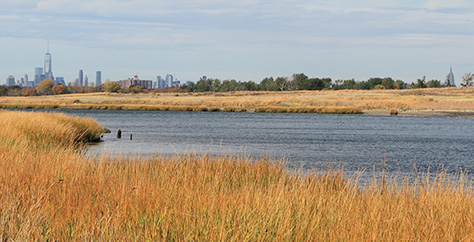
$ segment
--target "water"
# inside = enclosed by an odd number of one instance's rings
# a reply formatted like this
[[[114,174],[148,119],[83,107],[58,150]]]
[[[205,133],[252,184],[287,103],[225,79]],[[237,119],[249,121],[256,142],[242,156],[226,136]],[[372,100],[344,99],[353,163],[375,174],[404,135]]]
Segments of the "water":
[[[276,157],[286,157],[289,168],[302,168],[308,171],[316,167],[324,168],[330,165],[342,165],[349,174],[364,170],[370,173],[375,169],[380,170],[385,164],[386,170],[392,173],[409,174],[415,169],[420,172],[433,171],[442,167],[452,174],[460,169],[470,170],[474,164],[474,119],[468,118],[376,116],[356,115],[275,114],[258,113],[186,112],[161,112],[94,110],[60,110],[69,114],[92,117],[104,126],[112,130],[112,134],[106,134],[103,142],[90,148],[90,153],[99,153],[105,151],[113,153],[138,154],[162,153],[167,154],[194,152],[198,154],[243,154],[255,157],[269,155]],[[122,139],[116,139],[117,129],[122,129]],[[133,133],[133,140],[128,139]]]

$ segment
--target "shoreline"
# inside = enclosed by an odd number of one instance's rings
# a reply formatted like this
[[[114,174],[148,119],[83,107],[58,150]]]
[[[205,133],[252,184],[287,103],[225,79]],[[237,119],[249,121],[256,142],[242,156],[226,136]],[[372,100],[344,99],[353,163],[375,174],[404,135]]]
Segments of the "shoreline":
[[[56,110],[60,109],[69,110],[93,110],[105,110],[128,111],[164,111],[207,112],[235,112],[258,113],[302,113],[325,114],[360,115],[389,116],[396,116],[407,117],[411,116],[416,117],[459,117],[474,118],[474,111],[446,110],[398,110],[398,114],[394,115],[390,114],[390,109],[380,109],[362,110],[359,112],[340,112],[305,110],[301,108],[312,108],[310,107],[297,107],[298,109],[291,110],[293,107],[281,107],[281,110],[273,108],[269,111],[256,111],[256,109],[247,109],[243,108],[239,109],[214,108],[177,106],[164,108],[156,106],[139,105],[135,106],[128,106],[124,108],[120,105],[84,105],[80,104],[76,105],[57,105],[17,104],[0,104],[0,110],[8,110],[12,109],[25,110],[29,110],[33,109],[38,110]],[[322,109],[331,107],[322,107],[316,107]],[[339,107],[343,109],[347,107]]]
[[[122,240],[157,241],[165,240],[180,241],[190,240],[203,241],[367,241],[376,239],[384,241],[413,240],[470,241],[474,239],[473,219],[474,211],[473,185],[461,172],[458,177],[448,176],[445,170],[438,170],[436,177],[422,176],[413,178],[403,177],[400,186],[396,177],[375,177],[369,187],[359,187],[359,176],[346,177],[341,167],[318,169],[308,174],[289,174],[282,162],[265,157],[252,159],[246,156],[224,156],[214,159],[209,155],[199,156],[195,154],[170,156],[158,155],[148,158],[139,156],[127,157],[114,157],[107,155],[86,157],[80,150],[85,133],[89,137],[100,135],[104,128],[91,118],[80,118],[62,114],[1,111],[0,126],[0,214],[2,241],[75,241],[80,240],[109,241]]]
[[[474,111],[469,111],[447,110],[405,110],[401,111],[399,110],[397,115],[392,115],[390,114],[390,110],[363,110],[363,115],[367,115],[390,116],[398,116],[407,117],[411,116],[420,117],[459,117],[474,118]]]
[[[391,115],[390,110],[397,110],[397,116],[474,117],[474,86],[465,88],[418,89],[396,90],[360,90],[296,91],[274,92],[259,91],[255,92],[199,93],[152,93],[132,94],[110,93],[92,93],[26,97],[0,97],[0,108],[11,109],[80,109],[113,110],[169,111],[234,112],[291,113],[342,114],[377,115]]]

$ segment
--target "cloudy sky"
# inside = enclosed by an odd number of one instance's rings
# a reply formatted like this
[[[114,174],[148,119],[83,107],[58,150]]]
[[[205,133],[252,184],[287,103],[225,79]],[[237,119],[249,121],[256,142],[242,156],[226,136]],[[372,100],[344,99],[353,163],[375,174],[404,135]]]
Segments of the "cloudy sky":
[[[179,0],[0,0],[0,76],[5,80],[10,73],[18,79],[26,73],[33,79],[34,67],[42,67],[48,41],[53,59],[53,72],[55,76],[63,76],[68,83],[76,78],[79,69],[83,69],[93,83],[96,69],[103,71],[103,79],[108,78],[112,80],[125,79],[137,73],[141,79],[156,79],[157,75],[174,74],[178,79],[196,81],[202,75],[214,78],[258,81],[269,76],[290,76],[294,73],[303,73],[313,77],[329,77],[334,80],[353,78],[360,81],[374,76],[391,77],[409,82],[422,78],[444,80],[452,63],[458,84],[463,73],[474,72],[474,2],[470,0],[336,0],[329,1],[311,0],[238,0]]]

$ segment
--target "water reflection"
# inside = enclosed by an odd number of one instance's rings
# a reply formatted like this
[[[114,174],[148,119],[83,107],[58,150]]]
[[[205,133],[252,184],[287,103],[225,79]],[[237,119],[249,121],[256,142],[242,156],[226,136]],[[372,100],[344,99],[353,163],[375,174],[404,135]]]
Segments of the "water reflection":
[[[375,169],[379,171],[384,167],[390,173],[410,174],[414,171],[420,172],[435,171],[443,166],[451,175],[458,170],[470,170],[474,160],[474,139],[473,118],[421,117],[402,117],[347,115],[281,114],[251,113],[163,112],[93,110],[64,110],[70,114],[93,117],[103,125],[112,130],[111,134],[104,134],[104,142],[90,148],[91,153],[100,153],[106,151],[111,153],[140,154],[160,153],[167,154],[194,152],[198,154],[242,154],[255,157],[268,155],[287,158],[289,169],[300,168],[308,170],[318,167],[323,168],[332,165],[343,165],[345,171],[353,174],[361,170],[370,173]],[[115,137],[118,129],[122,129],[122,140]],[[133,140],[129,139],[129,134],[133,134]]]

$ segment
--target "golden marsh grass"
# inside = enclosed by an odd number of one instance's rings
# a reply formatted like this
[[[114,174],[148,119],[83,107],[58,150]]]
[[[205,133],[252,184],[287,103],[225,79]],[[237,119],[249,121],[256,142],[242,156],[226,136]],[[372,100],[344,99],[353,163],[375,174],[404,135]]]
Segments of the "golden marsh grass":
[[[426,179],[408,180],[404,183],[375,181],[369,186],[359,187],[356,178],[344,178],[341,171],[316,171],[312,174],[300,175],[287,171],[283,164],[265,159],[250,159],[245,157],[223,156],[218,157],[187,155],[112,158],[106,155],[97,158],[84,156],[78,149],[72,148],[86,128],[96,136],[103,128],[89,119],[71,118],[63,115],[4,111],[0,113],[0,230],[3,241],[69,241],[86,240],[103,241],[120,240],[159,241],[163,240],[236,241],[388,241],[392,240],[439,241],[472,241],[474,237],[474,208],[473,187],[463,179],[451,180],[442,172],[435,181]],[[32,121],[39,125],[30,126]],[[45,146],[35,142],[50,144]]]
[[[410,110],[432,111],[437,110],[462,111],[474,112],[474,86],[464,88],[439,88],[392,90],[361,90],[317,91],[253,92],[203,93],[184,93],[176,94],[172,93],[150,94],[114,94],[108,93],[76,94],[53,96],[27,97],[0,97],[0,107],[7,108],[50,108],[134,110],[181,111],[228,111],[239,112],[263,110],[268,110],[287,112],[305,112],[316,109],[330,108],[328,113],[333,113],[331,109],[337,108],[342,114],[346,111],[350,114],[373,110],[387,110],[387,115],[390,109],[395,108],[400,112]],[[80,103],[74,103],[77,99]]]

